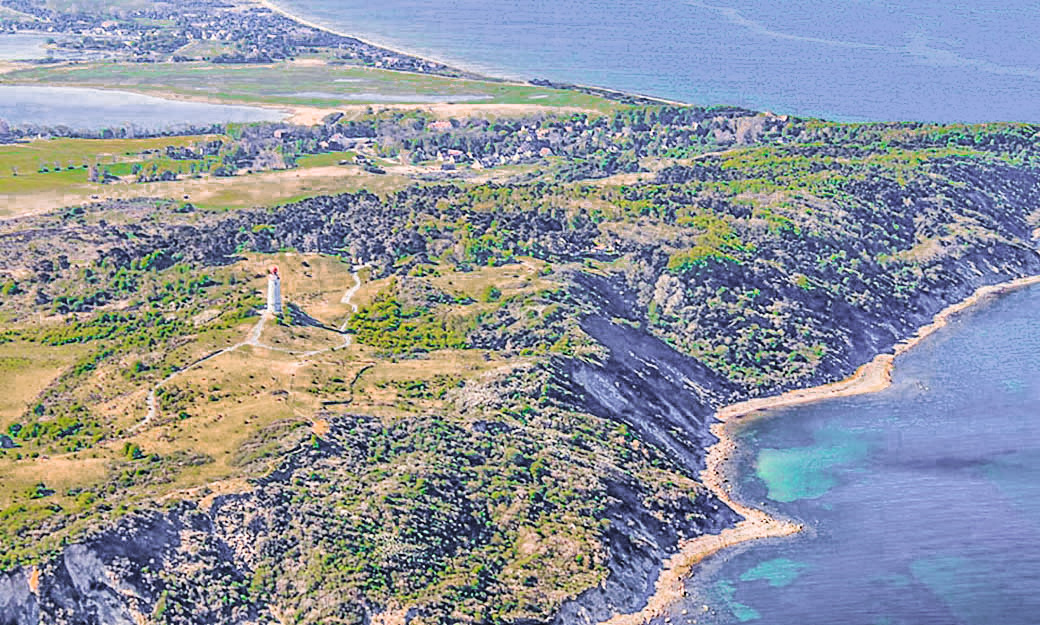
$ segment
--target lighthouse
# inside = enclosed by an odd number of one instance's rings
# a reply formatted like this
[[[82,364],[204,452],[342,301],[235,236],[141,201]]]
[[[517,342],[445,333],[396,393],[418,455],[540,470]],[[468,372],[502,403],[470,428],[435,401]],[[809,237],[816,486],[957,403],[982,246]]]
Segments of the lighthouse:
[[[272,266],[268,272],[267,307],[267,313],[275,316],[281,315],[282,310],[281,281],[277,266]]]

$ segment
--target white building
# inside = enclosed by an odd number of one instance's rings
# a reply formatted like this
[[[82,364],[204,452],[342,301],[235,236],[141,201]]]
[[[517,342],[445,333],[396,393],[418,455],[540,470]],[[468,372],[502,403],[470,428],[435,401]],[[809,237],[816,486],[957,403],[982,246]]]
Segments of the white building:
[[[267,313],[274,315],[281,315],[282,309],[281,282],[277,267],[274,266],[269,269],[268,276],[267,303]]]

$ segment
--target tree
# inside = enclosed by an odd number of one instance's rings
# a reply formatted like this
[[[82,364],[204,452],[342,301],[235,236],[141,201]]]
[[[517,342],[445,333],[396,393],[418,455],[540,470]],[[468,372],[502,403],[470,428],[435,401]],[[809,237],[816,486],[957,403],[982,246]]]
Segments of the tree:
[[[130,443],[128,442],[124,444],[123,450],[123,454],[127,459],[132,461],[140,459],[144,457],[144,454],[140,447],[135,443]]]
[[[493,302],[499,300],[501,296],[501,292],[498,288],[493,285],[489,285],[481,292],[481,300],[485,302]]]
[[[28,488],[26,495],[31,499],[40,499],[51,495],[55,492],[48,488],[42,481]]]

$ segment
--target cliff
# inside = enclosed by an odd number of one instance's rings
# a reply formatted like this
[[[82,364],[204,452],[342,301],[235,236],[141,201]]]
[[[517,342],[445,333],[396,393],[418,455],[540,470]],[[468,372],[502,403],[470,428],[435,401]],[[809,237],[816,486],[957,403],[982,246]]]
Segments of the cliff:
[[[18,269],[3,305],[13,322],[3,341],[36,348],[75,343],[94,350],[44,389],[10,433],[3,460],[15,466],[96,452],[110,462],[103,479],[64,489],[37,489],[5,510],[0,535],[8,549],[0,582],[0,623],[162,623],[371,622],[393,613],[410,622],[592,623],[642,607],[666,558],[683,538],[719,531],[739,518],[697,483],[717,406],[840,379],[982,285],[1040,273],[1033,235],[1040,213],[1040,173],[1034,127],[909,127],[902,125],[843,125],[776,119],[763,143],[675,161],[641,185],[565,183],[430,185],[381,196],[365,192],[309,199],[276,208],[191,214],[153,203],[101,203],[76,216],[35,216],[8,225],[3,247],[0,258]],[[168,416],[139,435],[92,409],[135,394],[185,363],[184,349],[206,354],[251,323],[250,304],[237,292],[252,279],[248,263],[278,255],[323,280],[342,279],[344,258],[365,268],[365,290],[348,325],[358,348],[310,370],[305,358],[284,360],[249,375],[273,377],[277,367],[310,372],[306,384],[233,387],[213,377],[164,396]],[[238,420],[244,436],[205,456],[185,437],[219,427],[218,420]],[[198,467],[221,466],[239,487],[221,495],[193,481]],[[237,414],[232,407],[259,395],[272,405],[292,396],[297,412]],[[329,299],[327,285],[296,293],[303,309]],[[44,306],[61,312],[48,326],[34,315]],[[650,125],[632,133],[650,142]]]

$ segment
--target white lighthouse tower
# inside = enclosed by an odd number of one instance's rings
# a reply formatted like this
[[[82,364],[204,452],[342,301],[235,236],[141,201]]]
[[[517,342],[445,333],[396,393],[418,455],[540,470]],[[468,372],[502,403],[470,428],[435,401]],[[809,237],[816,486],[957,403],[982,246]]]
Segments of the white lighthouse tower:
[[[271,315],[281,315],[282,310],[281,281],[277,266],[273,266],[269,269],[268,276],[267,303],[267,313]]]

